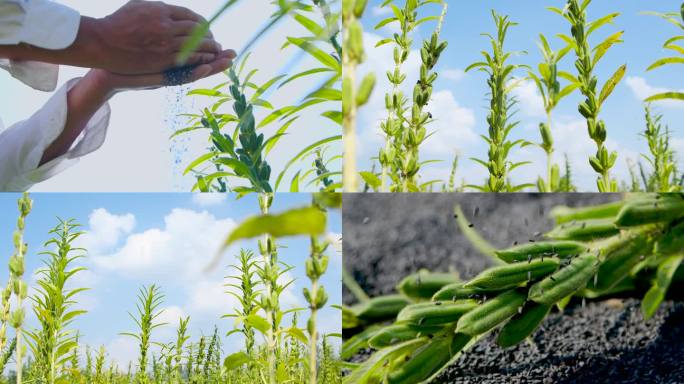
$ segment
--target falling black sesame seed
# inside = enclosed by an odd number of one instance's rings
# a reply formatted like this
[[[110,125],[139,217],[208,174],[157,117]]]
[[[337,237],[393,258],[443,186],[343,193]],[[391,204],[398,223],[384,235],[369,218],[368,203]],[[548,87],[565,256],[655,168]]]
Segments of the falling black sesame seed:
[[[197,66],[198,65],[190,65],[188,66],[177,67],[167,70],[163,73],[164,77],[164,82],[162,83],[166,86],[175,86],[184,84],[188,82],[192,77],[192,73]]]

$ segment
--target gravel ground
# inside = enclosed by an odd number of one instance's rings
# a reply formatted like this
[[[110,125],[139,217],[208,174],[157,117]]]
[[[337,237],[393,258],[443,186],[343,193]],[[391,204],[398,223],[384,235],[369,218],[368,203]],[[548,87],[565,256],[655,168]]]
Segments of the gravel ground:
[[[436,271],[457,270],[465,280],[489,266],[488,260],[477,252],[460,232],[453,216],[454,203],[460,203],[467,218],[482,235],[497,247],[509,246],[515,241],[524,242],[551,228],[552,222],[546,213],[556,205],[580,206],[617,200],[619,195],[579,194],[557,194],[549,195],[527,194],[473,194],[455,195],[441,194],[389,195],[370,194],[366,195],[344,195],[343,229],[344,264],[366,292],[373,296],[393,292],[395,284],[405,276],[422,268]],[[493,335],[480,342],[455,364],[444,371],[437,383],[684,383],[684,303],[668,301],[663,304],[655,317],[645,323],[639,311],[639,300],[611,300],[572,305],[562,314],[552,313],[533,337],[533,343],[522,343],[505,351],[495,344]],[[352,295],[344,288],[344,300],[347,305],[354,302]]]

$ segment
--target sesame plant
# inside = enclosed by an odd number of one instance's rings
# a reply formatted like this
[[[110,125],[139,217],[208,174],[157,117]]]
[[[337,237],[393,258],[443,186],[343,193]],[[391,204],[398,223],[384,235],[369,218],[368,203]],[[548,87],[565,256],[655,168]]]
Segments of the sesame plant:
[[[357,127],[358,103],[352,103],[358,93],[363,94],[362,101],[367,102],[365,91],[375,85],[374,73],[368,73],[368,87],[357,86],[356,69],[368,53],[363,51],[363,25],[367,14],[350,14],[343,22],[349,36],[356,34],[360,39],[347,49],[351,58],[345,65],[345,76],[350,80],[343,92],[344,99],[345,137],[350,149],[357,142],[356,130],[368,130],[377,124],[383,141],[370,160],[370,170],[357,171],[356,152],[345,151],[345,161],[349,162],[346,189],[357,192],[359,178],[364,182],[363,190],[377,192],[428,192],[436,190],[511,192],[517,191],[566,192],[577,190],[577,180],[570,180],[577,170],[570,168],[570,162],[554,161],[559,151],[554,135],[562,120],[554,117],[554,110],[568,102],[567,97],[577,92],[583,97],[577,108],[597,149],[585,163],[572,166],[590,169],[597,174],[596,189],[601,192],[629,191],[642,182],[633,169],[632,180],[618,180],[614,170],[618,161],[624,161],[630,166],[637,160],[618,156],[618,152],[607,149],[608,131],[603,110],[610,104],[611,96],[627,73],[627,65],[621,65],[602,80],[597,75],[613,47],[622,42],[624,31],[608,32],[608,26],[619,22],[619,13],[611,13],[589,21],[587,16],[592,10],[592,1],[566,0],[564,6],[548,6],[549,10],[563,17],[569,26],[570,33],[554,33],[554,40],[540,33],[539,44],[543,60],[532,68],[527,67],[516,56],[527,51],[510,52],[505,49],[509,35],[516,23],[492,9],[497,32],[488,35],[487,49],[480,52],[484,57],[467,68],[465,72],[484,71],[486,84],[487,115],[479,136],[485,140],[488,156],[472,159],[488,170],[484,181],[463,181],[459,187],[454,184],[458,169],[454,167],[439,169],[445,175],[441,178],[422,179],[430,172],[428,165],[439,162],[420,158],[420,153],[434,133],[429,131],[429,124],[450,117],[430,109],[433,86],[441,86],[438,81],[444,54],[449,49],[439,35],[445,22],[446,2],[436,1],[389,0],[376,3],[376,9],[388,11],[386,16],[381,16],[374,28],[381,38],[373,49],[392,47],[392,65],[383,72],[388,81],[374,88],[385,95],[383,108],[361,116],[366,126]],[[515,89],[529,80],[536,86],[535,103],[542,108],[546,117],[545,121],[536,123],[541,140],[524,137],[525,131],[515,127],[529,123],[515,116],[517,112],[516,92],[527,92],[527,88]],[[532,161],[524,148],[531,145],[541,148],[546,158],[543,175],[533,177],[522,172]],[[408,84],[406,79],[412,75],[407,67],[412,55],[421,58],[417,84]],[[414,42],[416,34],[422,33],[431,20],[436,22],[434,33],[420,46]],[[679,13],[654,13],[680,28],[684,28],[684,20]],[[681,59],[673,56],[658,60],[648,70],[653,70],[682,63]],[[680,55],[681,36],[674,36],[665,43],[664,48]],[[647,101],[682,98],[675,91],[662,95],[655,95]],[[459,47],[458,56],[475,57],[476,52],[469,52]],[[430,3],[443,5],[441,14],[433,13]],[[449,41],[450,48],[459,45],[457,41]],[[461,15],[456,14],[451,20],[458,22]],[[595,40],[606,31],[608,36]],[[450,143],[456,148],[463,143]]]
[[[662,121],[663,115],[653,112],[650,105],[646,105],[645,110],[646,128],[643,135],[647,142],[649,150],[649,154],[643,154],[642,157],[649,165],[652,170],[650,174],[640,165],[641,177],[643,184],[643,189],[650,192],[657,191],[675,192],[681,190],[682,178],[678,174],[677,167],[673,152],[670,142],[671,134],[668,127],[663,127]]]
[[[503,348],[514,346],[532,335],[552,310],[562,311],[573,299],[596,300],[616,294],[641,297],[642,316],[647,319],[654,315],[673,281],[682,277],[680,266],[684,257],[684,235],[682,223],[684,216],[684,197],[680,194],[635,194],[614,203],[582,208],[557,207],[551,213],[557,225],[545,234],[546,239],[494,251],[499,263],[467,281],[461,281],[457,274],[421,271],[402,280],[397,287],[397,294],[367,299],[362,297],[359,304],[344,309],[343,324],[346,332],[356,332],[343,344],[342,357],[349,358],[365,347],[374,350],[365,362],[345,364],[350,370],[343,383],[408,383],[429,382],[480,339],[491,332],[497,332],[496,342]]]
[[[76,303],[73,297],[87,288],[68,289],[68,281],[86,268],[80,267],[72,267],[73,263],[84,256],[80,254],[84,249],[73,246],[73,242],[83,234],[79,229],[79,225],[71,220],[61,221],[50,233],[55,236],[45,244],[52,247],[56,250],[42,252],[48,258],[45,262],[46,268],[39,271],[39,276],[37,293],[31,297],[34,313],[40,324],[40,328],[32,331],[27,331],[28,343],[41,377],[45,377],[45,382],[52,384],[64,381],[69,372],[64,368],[71,355],[72,350],[78,346],[76,331],[68,328],[78,316],[87,312],[73,308]]]
[[[182,317],[167,324],[161,321],[165,296],[159,286],[153,283],[140,288],[134,310],[129,314],[135,326],[135,331],[122,333],[137,340],[137,358],[126,366],[119,366],[109,359],[109,353],[104,346],[93,347],[84,343],[74,321],[88,314],[79,308],[79,296],[86,288],[74,287],[74,278],[85,269],[79,265],[88,252],[75,244],[84,232],[73,220],[61,220],[48,234],[42,267],[35,273],[35,287],[23,286],[32,309],[29,313],[37,320],[35,328],[17,322],[16,300],[10,300],[16,287],[22,287],[18,279],[27,248],[23,241],[25,220],[32,208],[32,200],[26,195],[20,198],[18,228],[11,241],[23,245],[14,249],[17,254],[9,258],[11,282],[3,295],[2,318],[17,330],[9,336],[5,327],[0,360],[0,382],[33,383],[153,384],[272,383],[290,382],[341,383],[340,361],[335,349],[330,344],[330,338],[342,337],[338,334],[323,334],[317,323],[317,313],[327,305],[327,293],[321,279],[327,271],[328,259],[326,253],[329,241],[322,236],[326,228],[326,211],[341,207],[341,195],[318,193],[311,205],[279,213],[270,213],[272,195],[264,193],[259,200],[263,205],[263,214],[248,219],[236,227],[226,244],[245,238],[260,237],[258,258],[252,250],[242,249],[234,266],[228,268],[226,305],[230,305],[229,295],[238,300],[238,308],[224,317],[233,320],[233,327],[227,332],[228,344],[224,344],[223,336],[216,326],[209,334],[191,334],[191,317]],[[302,293],[302,300],[309,308],[283,308],[280,297],[292,282],[283,275],[295,267],[285,265],[278,257],[276,240],[293,236],[307,236],[311,242],[311,252],[308,258],[302,257],[301,267],[312,283]],[[175,338],[163,343],[158,330],[175,326]],[[18,331],[25,337],[21,365],[16,359]],[[237,343],[232,339],[240,335],[244,341],[244,348],[238,353],[226,353],[226,347],[232,351]],[[296,319],[307,311],[311,320],[301,328]],[[6,372],[7,365],[16,361],[16,365]]]
[[[663,48],[673,52],[675,56],[668,57],[657,60],[653,64],[649,66],[647,70],[651,71],[667,65],[679,65],[684,64],[684,49],[680,43],[684,39],[684,35],[677,35],[665,41]],[[652,12],[646,13],[660,17],[681,29],[679,30],[684,30],[684,3],[682,3],[679,13],[675,12],[662,13]],[[646,100],[646,102],[650,102],[660,100],[684,100],[684,93],[674,91],[676,92],[665,92],[650,96]]]
[[[613,22],[620,13],[613,13],[591,22],[587,21],[587,9],[592,1],[569,0],[564,10],[551,7],[549,9],[565,18],[571,26],[571,36],[561,35],[563,39],[574,49],[577,57],[575,64],[577,75],[573,82],[577,84],[580,91],[587,99],[579,105],[579,112],[586,119],[589,135],[595,142],[597,146],[597,154],[589,158],[590,165],[599,175],[597,185],[599,192],[617,192],[617,181],[611,178],[610,171],[617,159],[617,152],[611,152],[604,146],[607,136],[607,129],[604,121],[599,118],[601,108],[607,99],[624,76],[627,69],[626,65],[619,67],[611,77],[607,80],[599,91],[597,78],[594,74],[596,66],[612,46],[620,42],[625,31],[620,31],[611,35],[599,44],[592,48],[589,42],[591,35],[602,27]]]
[[[514,54],[505,51],[504,45],[509,28],[518,25],[505,16],[499,15],[493,10],[492,15],[498,32],[496,36],[485,34],[490,40],[492,47],[492,52],[482,52],[485,61],[477,62],[466,68],[466,72],[475,69],[485,72],[489,77],[487,82],[490,89],[490,111],[487,117],[489,137],[483,137],[489,147],[487,160],[473,159],[489,170],[489,177],[484,186],[472,186],[480,191],[499,192],[514,192],[520,190],[530,185],[512,185],[508,179],[510,171],[527,163],[523,162],[513,163],[507,160],[510,151],[516,147],[525,144],[524,140],[510,141],[508,137],[511,131],[519,123],[511,121],[511,112],[517,101],[509,94],[518,81],[512,77],[514,71],[525,66],[514,64],[506,62]]]
[[[341,195],[322,193],[315,195],[311,206],[275,215],[268,212],[274,196],[266,194],[258,196],[262,214],[246,220],[228,236],[225,246],[243,238],[260,237],[258,244],[261,259],[258,263],[249,252],[241,253],[239,265],[231,267],[239,273],[232,280],[239,280],[240,284],[228,284],[231,294],[240,301],[239,311],[225,316],[235,319],[236,328],[232,333],[241,333],[245,340],[245,349],[228,356],[224,365],[232,372],[244,375],[261,377],[263,381],[269,383],[282,382],[287,377],[297,377],[301,382],[318,383],[323,373],[329,375],[329,370],[320,370],[322,362],[318,347],[320,343],[316,320],[317,311],[324,307],[328,298],[325,288],[319,284],[319,279],[327,271],[328,259],[324,254],[329,244],[327,240],[317,238],[325,228],[326,218],[326,209],[340,207]],[[296,326],[296,316],[291,327],[282,325],[283,316],[289,313],[297,314],[302,308],[283,310],[280,304],[280,296],[293,281],[282,280],[283,275],[293,269],[278,260],[276,240],[280,238],[308,234],[311,242],[311,254],[305,263],[306,273],[312,284],[310,288],[304,288],[303,295],[309,306],[310,315],[305,332]],[[257,332],[265,340],[259,349],[255,351],[254,338]],[[299,352],[302,347],[308,348],[308,358]],[[251,363],[256,358],[259,363]]]
[[[561,192],[560,169],[558,165],[553,163],[552,157],[554,152],[552,130],[553,124],[552,113],[561,100],[573,92],[577,87],[577,83],[573,82],[562,88],[560,82],[561,78],[574,78],[567,73],[559,70],[558,64],[567,54],[571,48],[570,44],[558,51],[553,51],[546,37],[540,33],[540,49],[545,60],[538,65],[538,74],[532,71],[528,72],[529,77],[534,81],[541,95],[547,120],[539,124],[539,129],[542,142],[537,144],[547,154],[546,178],[539,177],[537,181],[537,189],[541,192]]]
[[[342,98],[341,82],[342,68],[341,61],[342,49],[338,39],[340,32],[340,19],[336,1],[312,0],[308,1],[276,1],[278,11],[273,14],[269,22],[243,49],[233,68],[227,72],[229,82],[219,84],[211,89],[195,89],[188,92],[188,96],[210,97],[212,104],[199,114],[188,114],[190,126],[175,132],[171,138],[207,130],[209,142],[208,151],[190,163],[184,173],[194,175],[197,181],[193,189],[205,192],[211,191],[260,192],[270,192],[281,189],[283,179],[293,166],[301,164],[311,168],[301,169],[295,173],[289,185],[292,192],[299,191],[299,186],[317,188],[322,184],[327,191],[341,190],[340,171],[326,169],[325,175],[316,173],[322,169],[306,161],[318,155],[329,145],[342,139],[341,135],[334,132],[343,123],[339,104]],[[286,36],[282,49],[293,47],[313,59],[316,65],[293,74],[282,73],[274,76],[258,87],[253,79],[259,70],[254,69],[245,74],[246,63],[250,50],[266,31],[285,18],[291,18],[306,30],[308,36]],[[286,163],[278,175],[272,174],[266,158],[276,145],[292,128],[306,129],[310,127],[299,127],[299,121],[310,113],[313,107],[326,109],[321,115],[332,124],[332,133],[324,138],[307,144]],[[289,105],[277,107],[268,102],[269,97],[287,84],[300,82],[305,79],[322,83],[301,99]],[[334,154],[322,161],[328,167],[337,167],[342,154]],[[233,103],[233,113],[222,113],[222,106],[227,103]],[[239,179],[250,179],[250,184],[259,184],[255,189],[246,188]],[[256,131],[272,127],[275,131],[271,136]],[[220,13],[224,12],[238,1],[229,1]],[[186,48],[191,51],[195,42],[191,37]],[[323,179],[330,182],[323,184]]]
[[[141,287],[138,296],[137,311],[136,315],[129,313],[130,317],[133,319],[137,326],[137,333],[130,332],[122,333],[122,335],[130,336],[138,341],[139,345],[138,370],[135,376],[135,382],[141,384],[146,384],[151,382],[146,371],[148,366],[149,358],[148,352],[151,345],[153,343],[151,339],[153,330],[166,324],[155,322],[155,319],[163,313],[159,309],[163,302],[164,296],[156,285],[152,285],[148,287]]]

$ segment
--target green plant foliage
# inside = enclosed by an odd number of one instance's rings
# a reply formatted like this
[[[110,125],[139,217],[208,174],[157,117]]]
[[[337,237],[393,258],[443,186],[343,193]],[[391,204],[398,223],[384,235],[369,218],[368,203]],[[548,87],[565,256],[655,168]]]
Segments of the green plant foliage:
[[[510,150],[527,143],[523,140],[510,141],[508,137],[512,129],[519,124],[511,121],[511,114],[516,102],[514,98],[510,96],[510,92],[519,80],[513,78],[514,71],[525,67],[521,65],[509,64],[508,60],[512,54],[505,51],[504,45],[509,28],[518,25],[509,20],[508,16],[501,16],[492,10],[492,16],[495,23],[497,32],[496,36],[485,34],[490,40],[492,47],[492,52],[482,52],[485,61],[475,62],[466,68],[466,72],[475,69],[486,73],[489,77],[487,82],[490,89],[490,110],[487,118],[488,128],[488,137],[483,137],[489,147],[487,160],[473,159],[486,168],[489,173],[489,177],[484,186],[470,186],[482,191],[495,192],[513,192],[518,191],[530,185],[511,185],[508,179],[511,171],[518,167],[526,164],[526,162],[512,163],[507,160]]]
[[[576,77],[569,78],[587,99],[579,105],[579,112],[586,119],[589,136],[596,144],[598,149],[596,155],[589,158],[589,162],[593,169],[600,175],[597,181],[597,185],[600,192],[616,192],[618,188],[616,180],[611,179],[610,170],[614,165],[617,159],[617,152],[613,151],[609,153],[604,144],[607,137],[607,129],[604,121],[599,118],[601,108],[606,100],[612,93],[625,74],[627,68],[624,64],[608,79],[599,91],[598,86],[598,80],[594,73],[597,65],[611,47],[616,44],[622,42],[623,31],[616,32],[597,45],[593,49],[588,41],[591,35],[602,27],[613,22],[620,13],[613,13],[592,22],[587,21],[587,9],[592,1],[585,1],[581,3],[577,0],[569,0],[564,10],[551,7],[550,10],[563,16],[571,26],[571,36],[565,35],[559,36],[574,49],[577,57],[575,65],[578,72]]]
[[[39,271],[38,288],[36,294],[31,297],[33,304],[33,310],[40,324],[40,328],[32,331],[27,331],[28,343],[41,376],[45,378],[46,382],[51,384],[63,382],[67,379],[66,363],[70,357],[70,352],[78,346],[76,331],[67,329],[78,316],[87,312],[71,308],[76,304],[75,295],[88,289],[86,288],[68,289],[67,284],[70,279],[86,268],[82,267],[72,267],[73,262],[85,256],[79,254],[85,250],[72,246],[73,242],[84,233],[78,230],[80,226],[71,220],[61,221],[50,233],[55,236],[44,245],[56,248],[55,250],[42,252],[48,258],[45,262],[46,268]]]
[[[329,107],[321,114],[336,126],[341,125],[342,119],[339,104],[342,98],[341,81],[342,70],[341,59],[341,49],[338,39],[340,28],[340,14],[334,11],[337,3],[323,0],[305,1],[277,1],[278,11],[273,14],[269,22],[245,47],[234,67],[226,72],[230,80],[211,89],[193,89],[187,95],[212,98],[213,104],[198,114],[190,114],[189,127],[177,131],[171,137],[207,130],[210,144],[208,151],[190,163],[185,170],[185,174],[193,173],[198,180],[193,189],[205,192],[216,191],[220,192],[233,191],[241,196],[250,193],[270,193],[281,188],[281,182],[293,165],[315,157],[309,169],[296,171],[289,185],[289,191],[298,192],[300,188],[313,186],[326,191],[334,191],[341,188],[340,171],[329,168],[335,167],[342,156],[338,153],[323,159],[326,146],[342,139],[342,135],[334,134],[306,145],[287,162],[279,174],[274,175],[266,159],[291,128],[298,126],[300,117],[309,113],[312,107]],[[250,50],[265,32],[286,17],[290,17],[311,34],[299,37],[286,36],[282,49],[294,47],[311,57],[318,64],[295,74],[278,74],[258,87],[252,79],[259,72],[255,70],[244,73]],[[266,98],[286,85],[305,79],[323,83],[299,101],[276,109]],[[256,131],[276,124],[275,133],[268,138]],[[233,103],[233,113],[221,113],[221,106],[226,103]],[[257,121],[258,107],[268,111],[267,115]],[[236,2],[232,0],[210,22]],[[326,53],[330,47],[335,53]],[[228,129],[235,123],[234,130]],[[227,85],[228,91],[223,90]]]
[[[673,56],[660,59],[656,61],[647,68],[648,71],[654,70],[667,65],[679,65],[684,64],[684,49],[679,43],[684,39],[684,35],[676,35],[669,39],[664,43],[663,48],[674,53],[677,56]],[[656,13],[658,12],[647,12],[647,14],[658,16],[679,28],[680,30],[684,30],[684,4],[683,2],[680,12]],[[649,102],[663,100],[675,100],[684,101],[684,93],[680,92],[663,92],[649,97],[644,101]]]
[[[579,220],[608,222],[616,231],[607,232],[600,226],[588,225],[581,238],[570,241],[548,241],[516,246],[496,252],[507,264],[490,268],[468,281],[461,283],[445,283],[430,300],[402,295],[379,296],[346,309],[347,317],[343,317],[343,326],[347,331],[359,333],[343,342],[343,358],[350,358],[363,348],[371,347],[378,349],[364,362],[353,366],[344,382],[355,383],[402,382],[428,382],[484,335],[499,329],[497,341],[500,346],[509,347],[518,344],[534,333],[554,306],[562,310],[572,298],[597,299],[615,294],[643,297],[642,310],[645,320],[653,316],[682,267],[684,206],[681,194],[634,194],[620,202],[581,208],[558,207],[551,212],[558,225],[548,233],[558,233]],[[391,317],[395,320],[391,325],[378,325]],[[374,315],[358,321],[367,311]],[[638,287],[651,286],[647,291]]]

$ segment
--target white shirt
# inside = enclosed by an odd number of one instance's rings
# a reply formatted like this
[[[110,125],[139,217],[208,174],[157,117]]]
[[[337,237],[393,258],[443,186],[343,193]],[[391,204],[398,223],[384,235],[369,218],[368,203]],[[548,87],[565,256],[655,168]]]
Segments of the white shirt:
[[[63,132],[67,117],[67,93],[79,80],[73,78],[58,90],[45,106],[28,119],[13,125],[5,129],[0,119],[0,191],[25,191],[35,184],[48,179],[72,165],[81,157],[98,149],[104,141],[110,115],[110,105],[106,104],[97,111],[88,123],[82,134],[67,153],[45,164],[38,166],[46,148]],[[67,48],[75,41],[80,23],[80,14],[74,10],[47,0],[0,0],[0,45],[15,45],[24,43],[43,48],[56,50]],[[43,91],[55,91],[58,79],[58,66],[45,63],[13,61],[0,58],[0,68],[6,70],[14,77],[35,89]]]

